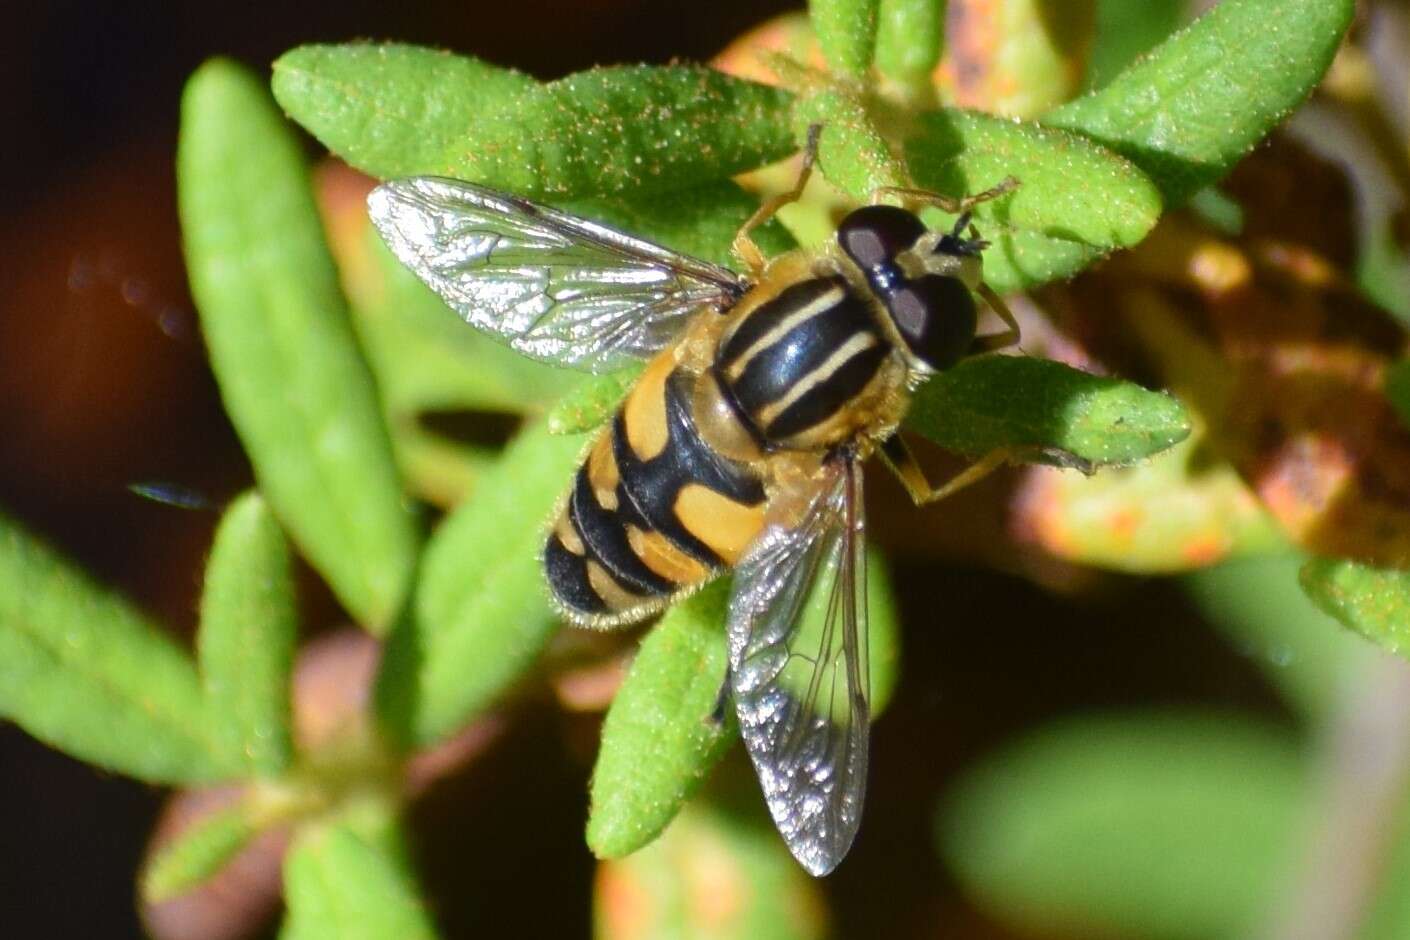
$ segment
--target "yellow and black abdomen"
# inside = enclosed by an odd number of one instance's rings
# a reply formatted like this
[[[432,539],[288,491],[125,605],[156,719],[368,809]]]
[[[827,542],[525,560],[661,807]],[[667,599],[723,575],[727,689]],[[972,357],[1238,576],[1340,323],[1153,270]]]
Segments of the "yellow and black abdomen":
[[[762,528],[765,497],[763,482],[747,466],[720,455],[702,439],[691,410],[695,377],[678,367],[670,349],[649,366],[577,472],[567,500],[545,546],[544,565],[551,592],[566,614],[581,623],[607,625],[640,619],[658,610],[674,595],[701,583],[719,570],[733,565]]]
[[[747,428],[764,450],[824,450],[851,437],[869,422],[871,416],[857,404],[872,390],[885,384],[882,375],[894,348],[880,330],[869,298],[840,275],[807,278],[790,285],[752,309],[743,305],[739,316],[721,336],[712,372]]]

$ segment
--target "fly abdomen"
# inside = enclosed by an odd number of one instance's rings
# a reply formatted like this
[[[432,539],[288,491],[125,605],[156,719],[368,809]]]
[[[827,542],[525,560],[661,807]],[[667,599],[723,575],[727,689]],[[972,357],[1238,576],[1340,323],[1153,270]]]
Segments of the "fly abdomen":
[[[854,430],[848,420],[849,407],[873,382],[893,349],[877,325],[868,302],[843,277],[815,277],[792,285],[747,312],[721,337],[714,372],[744,420],[764,443],[797,449],[820,448],[839,441]]]
[[[576,475],[570,495],[544,549],[544,563],[553,597],[570,617],[583,623],[608,625],[638,620],[660,609],[671,597],[700,583],[735,561],[762,527],[765,495],[762,483],[748,468],[715,452],[701,437],[690,408],[694,378],[675,369],[674,358],[667,352],[647,369]]]

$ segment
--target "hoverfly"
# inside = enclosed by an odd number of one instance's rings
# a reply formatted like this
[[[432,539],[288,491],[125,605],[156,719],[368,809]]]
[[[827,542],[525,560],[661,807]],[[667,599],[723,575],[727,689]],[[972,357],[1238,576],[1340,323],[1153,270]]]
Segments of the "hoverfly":
[[[546,541],[542,562],[553,599],[567,620],[601,628],[641,621],[723,572],[734,572],[727,622],[729,672],[725,683],[773,819],[795,857],[815,876],[831,872],[848,850],[858,827],[865,786],[869,714],[861,463],[877,450],[919,504],[944,496],[1002,462],[986,458],[939,489],[932,488],[896,431],[917,384],[967,355],[1017,342],[1017,325],[981,277],[982,242],[967,222],[972,205],[1012,189],[1014,180],[962,201],[907,189],[879,193],[961,214],[951,232],[930,232],[913,212],[875,200],[842,219],[834,242],[818,249],[796,249],[766,262],[749,233],[782,205],[800,196],[815,158],[818,128],[813,128],[795,189],[766,202],[742,227],[733,245],[747,276],[515,196],[447,178],[422,177],[386,182],[369,195],[370,216],[393,253],[469,323],[534,359],[598,373],[648,359],[644,371],[580,465]],[[822,630],[803,638],[799,615],[815,584],[829,593]],[[976,338],[976,292],[1002,317],[1008,330]]]

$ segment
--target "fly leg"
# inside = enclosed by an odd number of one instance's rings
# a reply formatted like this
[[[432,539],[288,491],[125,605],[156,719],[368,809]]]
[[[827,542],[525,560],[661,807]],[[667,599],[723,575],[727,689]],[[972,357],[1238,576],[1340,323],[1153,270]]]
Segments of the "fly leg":
[[[993,450],[937,488],[930,483],[916,459],[899,434],[894,434],[881,445],[880,453],[884,461],[901,482],[916,505],[923,505],[941,500],[981,480],[1007,463],[1022,462],[1027,455],[1023,447],[1001,447]]]
[[[970,349],[970,354],[978,354],[995,351],[1017,345],[1020,340],[1020,329],[1015,317],[1001,297],[988,285],[981,282],[977,287],[977,291],[986,303],[1005,324],[1007,328],[1004,331],[975,337]]]
[[[799,175],[793,188],[787,192],[772,197],[764,202],[743,225],[735,236],[732,245],[733,254],[745,264],[753,278],[757,280],[766,266],[766,259],[749,233],[773,217],[780,208],[799,199],[809,179],[817,157],[818,142],[822,128],[822,124],[813,124],[808,129],[806,145],[803,151],[803,160]]]
[[[1016,189],[1021,184],[1017,178],[1010,176],[987,190],[960,198],[953,197],[923,189],[886,186],[872,190],[870,201],[877,204],[887,197],[898,198],[909,207],[932,206],[944,212],[960,216],[952,234],[957,236],[964,232],[969,223],[969,217],[974,207],[982,203],[1002,196]]]

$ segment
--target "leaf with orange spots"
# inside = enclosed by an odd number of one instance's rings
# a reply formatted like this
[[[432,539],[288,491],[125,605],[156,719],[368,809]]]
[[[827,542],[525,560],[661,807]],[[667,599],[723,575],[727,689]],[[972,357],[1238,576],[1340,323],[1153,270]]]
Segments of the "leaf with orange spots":
[[[1014,525],[1019,535],[1063,559],[1136,573],[1170,573],[1208,566],[1231,556],[1276,548],[1282,544],[1279,533],[1254,496],[1229,466],[1209,462],[1207,449],[1196,438],[1180,444],[1150,462],[1088,476],[1036,468],[1023,479],[1014,504]]]
[[[774,57],[779,55],[812,69],[822,69],[826,64],[809,18],[801,12],[789,12],[772,18],[742,34],[730,42],[712,61],[713,67],[736,77],[766,84],[780,84],[780,77],[773,67],[777,61]]]

